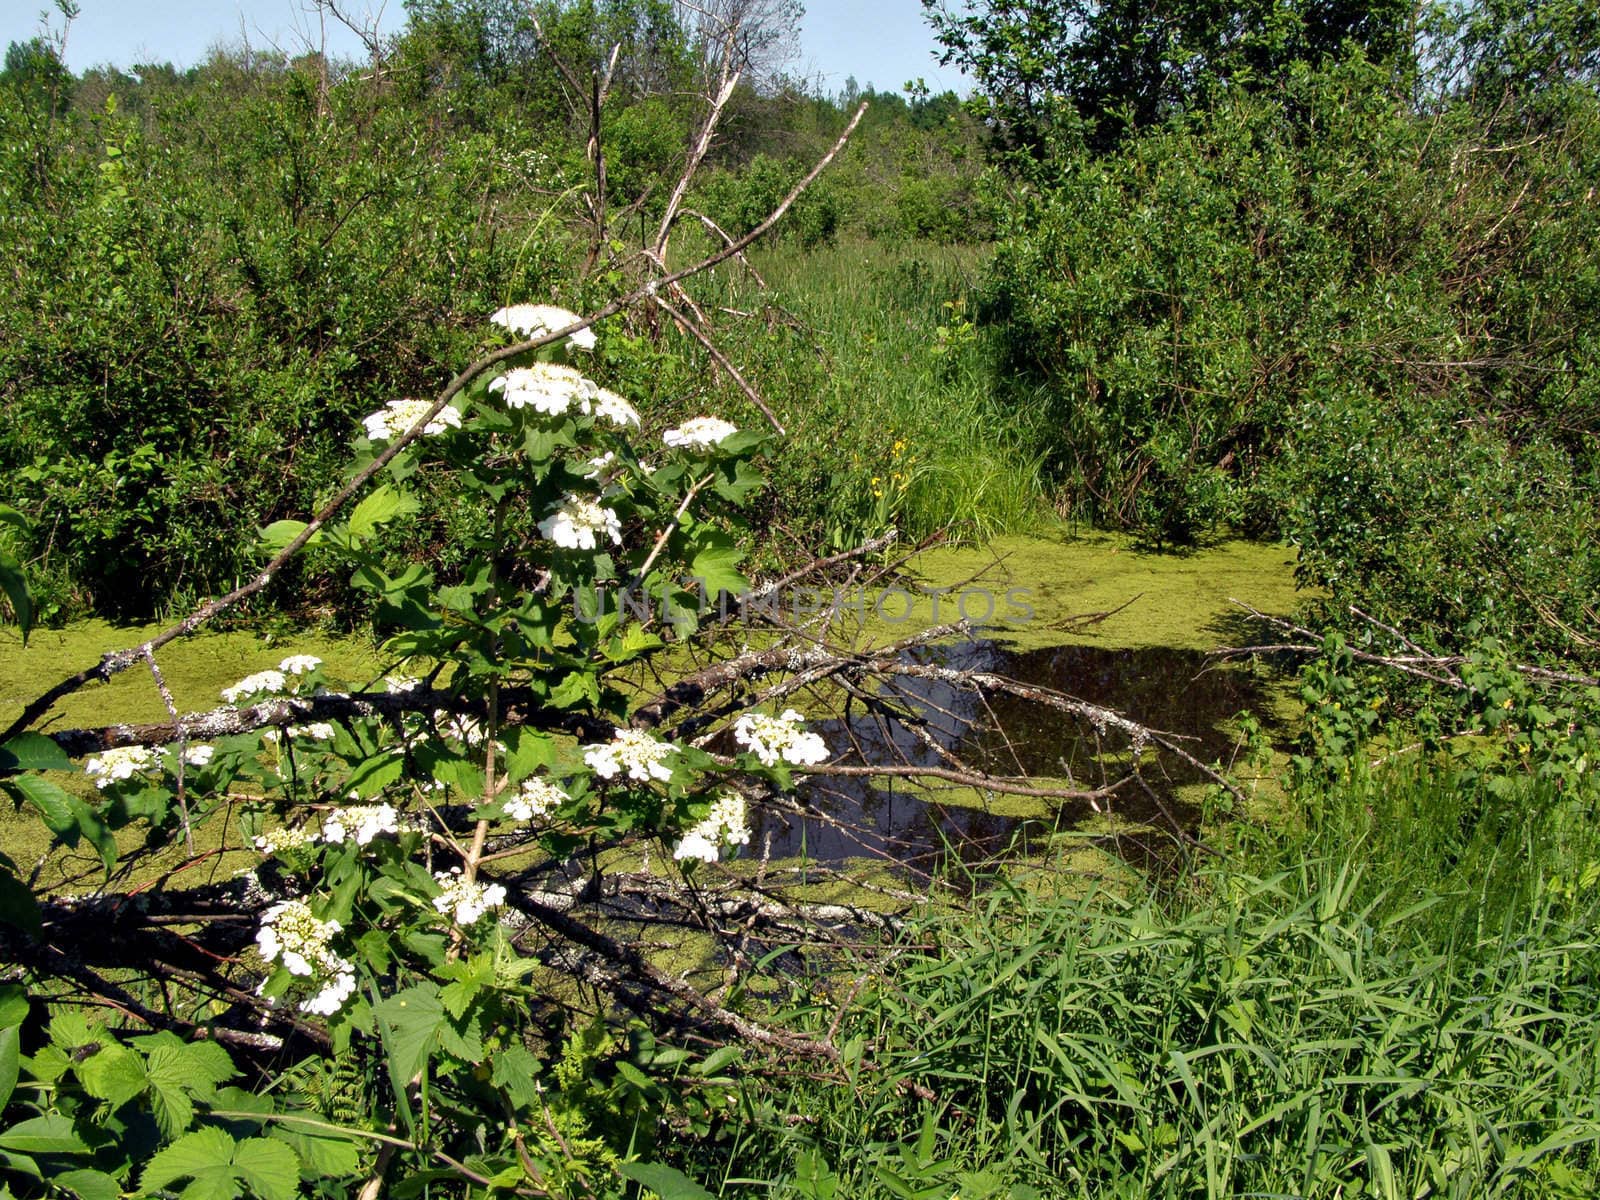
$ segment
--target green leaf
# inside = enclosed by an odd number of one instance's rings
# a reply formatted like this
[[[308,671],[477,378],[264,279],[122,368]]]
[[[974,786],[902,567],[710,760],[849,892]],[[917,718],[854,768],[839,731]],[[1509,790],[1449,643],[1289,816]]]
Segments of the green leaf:
[[[452,980],[439,993],[440,1002],[453,1018],[459,1021],[463,1017],[477,995],[483,988],[494,985],[496,977],[493,955],[481,954],[464,963],[458,962],[446,964],[438,973]]]
[[[37,810],[45,824],[55,836],[69,846],[76,846],[78,839],[77,821],[73,818],[71,803],[73,797],[52,781],[37,776],[26,775],[1,781],[0,787],[13,797],[18,804],[29,803]]]
[[[20,1047],[20,1032],[19,1027],[14,1026],[0,1030],[0,1113],[3,1111],[14,1089],[19,1073]]]
[[[749,589],[748,581],[736,568],[742,554],[729,535],[720,531],[706,529],[696,538],[697,546],[690,564],[690,577],[702,581],[707,598],[713,600],[723,591],[740,594]]]
[[[405,762],[402,756],[386,752],[360,762],[348,778],[344,791],[347,795],[351,791],[358,792],[362,800],[377,796],[385,787],[399,779],[404,774]]]
[[[74,770],[71,760],[53,739],[35,732],[23,732],[0,746],[0,771]]]
[[[233,1200],[246,1188],[264,1200],[294,1200],[298,1193],[300,1163],[295,1151],[282,1141],[259,1137],[236,1143],[224,1130],[209,1126],[186,1135],[153,1156],[146,1165],[139,1184],[144,1192],[166,1187],[182,1177],[194,1180],[183,1192],[184,1200]]]
[[[265,548],[274,553],[280,552],[307,528],[307,522],[287,519],[274,522],[259,530],[259,537]],[[314,544],[321,540],[321,530],[313,535],[307,544]]]
[[[111,830],[96,812],[81,798],[68,794],[68,805],[78,830],[98,851],[108,876],[113,869],[117,858],[117,846]]]
[[[409,493],[384,482],[361,501],[349,518],[348,527],[350,534],[358,538],[368,537],[376,531],[379,526],[400,516],[419,511],[420,503]]]
[[[10,602],[25,646],[36,615],[36,610],[21,565],[13,555],[4,550],[0,550],[0,589]]]
[[[70,1119],[58,1112],[24,1121],[0,1132],[0,1149],[35,1154],[48,1154],[59,1153],[72,1154],[87,1153],[89,1148],[78,1136]]]
[[[539,1061],[523,1046],[511,1046],[496,1052],[493,1058],[492,1082],[505,1091],[517,1108],[534,1108],[539,1104],[541,1097],[538,1085],[542,1072]]]
[[[581,704],[598,704],[600,700],[600,687],[597,677],[591,672],[580,670],[570,671],[550,692],[549,702],[557,708],[571,708]]]
[[[143,1059],[135,1052],[119,1044],[112,1044],[77,1065],[76,1073],[88,1094],[117,1107],[142,1094],[149,1084]]]
[[[436,985],[424,981],[391,996],[373,1008],[379,1021],[382,1039],[389,1058],[391,1077],[399,1081],[402,1089],[419,1073],[430,1054],[438,1045],[440,1029],[447,1023]]]
[[[29,937],[37,937],[42,930],[40,907],[31,891],[4,866],[0,866],[0,921],[13,926]]]
[[[30,1006],[26,991],[21,984],[0,984],[0,1028],[9,1028],[20,1025],[27,1017]]]
[[[664,1200],[716,1200],[709,1192],[681,1172],[663,1163],[622,1163],[618,1169],[623,1176],[655,1192]]]
[[[273,1126],[267,1135],[288,1145],[296,1152],[305,1170],[314,1178],[333,1179],[351,1177],[361,1170],[361,1142],[352,1137],[344,1137],[320,1129],[313,1133],[291,1122]]]
[[[57,1175],[52,1181],[54,1186],[69,1191],[84,1200],[117,1200],[123,1191],[115,1178],[101,1171],[90,1169],[77,1169]]]

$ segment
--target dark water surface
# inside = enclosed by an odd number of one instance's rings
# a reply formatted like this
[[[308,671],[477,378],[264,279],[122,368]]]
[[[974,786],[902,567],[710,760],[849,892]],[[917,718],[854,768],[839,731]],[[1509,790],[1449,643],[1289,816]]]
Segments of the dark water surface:
[[[931,787],[897,779],[814,779],[800,794],[814,814],[801,819],[766,812],[755,823],[754,851],[770,833],[773,857],[799,856],[821,864],[870,856],[910,869],[930,869],[948,850],[970,863],[1025,849],[1027,840],[1095,817],[1091,804],[996,797],[1013,814],[1022,805],[1042,804],[1054,812],[1028,820],[986,812],[972,790]],[[1000,674],[1025,683],[1049,687],[1115,710],[1153,729],[1192,737],[1186,749],[1201,762],[1228,761],[1234,743],[1220,727],[1244,709],[1265,710],[1268,699],[1264,677],[1250,669],[1212,664],[1202,652],[1161,648],[1115,649],[1076,644],[1017,653],[989,640],[923,649],[912,660]],[[973,693],[930,680],[900,680],[910,708],[922,716],[927,736],[969,764],[999,775],[1039,775],[1091,788],[1126,763],[1126,741],[1101,735],[1057,711],[1007,695],[990,697],[987,706]],[[1118,818],[1167,832],[1118,840],[1118,850],[1140,860],[1159,853],[1151,841],[1174,847],[1180,831],[1195,833],[1199,814],[1177,799],[1176,789],[1202,777],[1181,760],[1146,749],[1140,763],[1149,789],[1125,788],[1109,804]],[[847,763],[908,761],[917,765],[941,765],[940,757],[908,728],[884,721],[856,706],[847,719],[816,723],[831,749],[858,748],[839,761]],[[960,803],[939,803],[941,790],[960,797]]]

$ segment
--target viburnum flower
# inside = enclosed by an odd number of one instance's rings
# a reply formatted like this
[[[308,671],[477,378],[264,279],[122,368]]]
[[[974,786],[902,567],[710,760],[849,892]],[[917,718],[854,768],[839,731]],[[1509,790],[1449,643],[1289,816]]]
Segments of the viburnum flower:
[[[316,837],[306,828],[285,826],[266,831],[253,840],[254,848],[263,855],[272,855],[309,846],[315,843]]]
[[[315,722],[304,725],[290,725],[284,728],[283,735],[291,738],[306,738],[322,741],[333,740],[337,729],[329,722]],[[280,734],[276,729],[267,729],[262,732],[263,739],[276,742]]]
[[[693,859],[706,862],[718,861],[722,845],[748,844],[751,834],[747,821],[747,809],[743,797],[732,793],[724,793],[715,800],[707,817],[684,834],[673,854],[676,860]]]
[[[538,778],[529,778],[522,783],[519,793],[504,804],[504,811],[507,817],[520,821],[528,821],[545,817],[571,798],[568,793],[558,786]]]
[[[384,682],[386,692],[390,694],[403,694],[413,690],[420,686],[421,682],[418,678],[396,675],[385,676]]]
[[[340,844],[352,837],[357,845],[366,846],[380,833],[398,833],[400,828],[396,811],[389,803],[373,806],[353,806],[334,810],[324,817],[321,832],[322,840],[330,844]]]
[[[220,693],[222,699],[229,703],[235,703],[246,697],[263,694],[268,695],[280,694],[284,691],[287,681],[283,671],[269,669],[248,676]]]
[[[663,782],[671,779],[671,769],[665,761],[679,752],[677,746],[660,741],[644,731],[618,728],[614,739],[609,743],[585,746],[584,761],[603,779],[612,779],[625,769],[629,778],[648,783],[652,778]]]
[[[638,412],[624,397],[613,391],[603,388],[597,388],[594,401],[594,412],[597,417],[604,417],[617,427],[638,426],[640,420]]]
[[[279,663],[278,670],[286,675],[308,674],[322,665],[322,660],[314,655],[302,654],[288,656]]]
[[[593,501],[569,495],[562,507],[539,524],[538,528],[544,536],[567,548],[593,550],[597,545],[597,534],[606,534],[615,545],[621,543],[621,527],[616,512]]]
[[[500,392],[508,408],[532,407],[538,412],[553,416],[563,415],[575,402],[582,413],[588,414],[600,389],[574,368],[561,364],[538,362],[529,366],[513,368],[489,383],[489,390]]]
[[[781,759],[794,765],[808,765],[822,762],[828,757],[828,750],[820,735],[802,730],[799,725],[805,718],[797,711],[790,708],[777,717],[759,713],[745,713],[737,719],[734,726],[735,742],[753,751],[765,766],[773,766]]]
[[[209,744],[196,744],[187,746],[183,754],[184,763],[189,766],[204,767],[210,763],[215,753],[215,747]]]
[[[330,942],[342,928],[338,920],[318,920],[304,901],[290,900],[279,903],[266,910],[256,940],[262,957],[269,963],[278,962],[292,975],[322,982],[318,994],[300,1004],[300,1010],[321,1015],[332,1015],[353,992],[355,983],[353,964],[332,951]]]
[[[432,904],[441,914],[452,915],[455,923],[462,926],[474,925],[488,909],[503,905],[505,898],[505,888],[499,884],[484,885],[461,877],[459,867],[447,872],[436,872],[434,877],[442,889],[441,895],[433,899]]]
[[[668,447],[679,447],[700,450],[708,449],[720,443],[738,431],[736,426],[718,418],[706,416],[691,419],[678,428],[667,430],[662,439]]]
[[[130,779],[136,774],[152,769],[156,764],[155,756],[148,747],[138,745],[109,749],[87,760],[84,767],[85,774],[95,779],[97,788],[106,788],[115,782]]]
[[[555,305],[524,303],[500,308],[490,318],[491,322],[530,339],[568,327],[580,319],[577,314]],[[596,345],[596,334],[590,326],[570,334],[566,339],[567,344],[579,349],[592,350]]]
[[[368,439],[375,442],[396,439],[408,432],[433,406],[433,402],[419,399],[403,399],[388,402],[384,408],[365,417],[363,421]],[[446,428],[458,428],[462,425],[460,413],[447,405],[436,414],[423,429],[424,435],[434,435],[444,432]]]

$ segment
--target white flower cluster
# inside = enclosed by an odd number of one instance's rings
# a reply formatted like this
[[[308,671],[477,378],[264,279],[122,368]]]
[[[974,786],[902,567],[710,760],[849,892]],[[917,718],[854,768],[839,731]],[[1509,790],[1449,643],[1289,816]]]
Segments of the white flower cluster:
[[[253,839],[254,848],[263,855],[273,855],[314,845],[317,837],[309,830],[303,827],[289,827],[285,826],[269,830]]]
[[[443,710],[435,710],[433,718],[439,732],[444,737],[458,741],[470,747],[475,747],[483,744],[487,736],[484,724],[470,715],[449,713]],[[497,749],[504,752],[506,748],[503,742],[497,740],[495,744]]]
[[[360,846],[368,845],[379,833],[398,833],[401,828],[396,810],[388,803],[376,805],[359,805],[336,809],[324,817],[321,829],[322,840],[329,844],[341,844],[351,838]]]
[[[291,725],[284,728],[283,734],[290,738],[304,738],[322,741],[333,740],[337,729],[329,722],[314,722],[306,725]],[[262,732],[263,739],[267,741],[278,741],[279,730],[269,728]]]
[[[151,770],[157,765],[155,756],[149,748],[141,745],[109,749],[87,760],[84,766],[85,774],[95,779],[97,788],[106,788],[115,782],[130,779],[136,774]]]
[[[561,364],[537,362],[525,367],[513,368],[489,383],[489,391],[500,392],[508,408],[530,407],[545,415],[560,416],[575,408],[584,415],[603,417],[617,427],[636,426],[639,422],[639,414],[625,398],[592,382],[574,368]]]
[[[663,436],[664,443],[669,447],[678,447],[696,450],[705,450],[717,445],[738,431],[736,426],[718,418],[706,416],[691,419],[678,428],[667,430]]]
[[[384,683],[386,692],[390,694],[403,694],[416,689],[421,685],[421,681],[414,677],[395,675],[385,676]]]
[[[291,900],[277,903],[265,913],[256,940],[263,958],[269,962],[280,962],[291,975],[310,979],[322,985],[318,994],[300,1004],[301,1011],[327,1016],[336,1012],[355,990],[354,965],[331,950],[330,941],[342,928],[338,920],[318,920],[303,901]]]
[[[204,767],[210,763],[215,753],[215,747],[209,744],[195,744],[186,747],[183,754],[184,761],[188,766]]]
[[[777,717],[759,713],[747,713],[740,716],[734,724],[734,741],[754,752],[765,766],[774,766],[780,759],[795,765],[809,765],[823,762],[828,756],[828,749],[819,734],[802,730],[799,725],[805,718],[797,711],[790,708]]]
[[[679,752],[675,745],[660,741],[644,731],[618,728],[614,739],[610,743],[585,746],[584,761],[603,779],[612,779],[625,769],[629,778],[648,783],[652,778],[667,782],[671,777],[671,769],[665,761]]]
[[[453,868],[451,872],[435,872],[435,879],[443,890],[440,896],[433,898],[433,906],[442,914],[450,915],[456,924],[463,926],[475,924],[489,908],[502,906],[505,899],[505,888],[499,884],[484,885],[461,877],[459,868]]]
[[[530,821],[544,818],[569,799],[568,793],[558,786],[542,779],[528,778],[522,783],[519,793],[504,804],[505,816],[518,821]]]
[[[723,844],[740,845],[749,843],[751,833],[747,821],[746,803],[738,794],[724,793],[715,800],[707,817],[684,834],[674,852],[675,860],[695,859],[706,862],[717,862]]]
[[[365,417],[363,421],[368,439],[375,442],[393,440],[407,433],[433,406],[433,402],[419,399],[403,399],[388,402],[384,408]],[[423,429],[424,435],[436,435],[448,428],[461,428],[461,417],[458,411],[447,405],[434,416]]]
[[[577,314],[555,305],[524,303],[500,308],[490,318],[491,322],[530,339],[568,327],[580,319]],[[578,349],[593,350],[598,339],[590,326],[567,336],[566,343]]]
[[[597,546],[597,534],[609,536],[613,544],[621,544],[621,524],[615,511],[596,502],[570,494],[563,505],[552,515],[539,523],[539,532],[560,546],[572,549],[594,550]]]
[[[258,695],[275,695],[283,692],[287,684],[286,674],[281,670],[268,669],[248,676],[237,683],[221,691],[221,698],[227,703],[237,703],[242,699]]]
[[[314,655],[304,654],[298,654],[287,657],[279,663],[278,670],[288,675],[309,674],[322,665],[322,660]]]

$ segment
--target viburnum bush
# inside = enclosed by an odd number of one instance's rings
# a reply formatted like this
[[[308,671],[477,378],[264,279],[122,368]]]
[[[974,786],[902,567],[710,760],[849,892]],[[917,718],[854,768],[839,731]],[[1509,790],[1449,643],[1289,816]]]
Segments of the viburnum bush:
[[[739,571],[740,506],[762,483],[752,460],[764,438],[710,414],[664,430],[584,369],[599,334],[587,327],[504,358],[457,390],[447,405],[401,398],[366,417],[354,439],[353,477],[421,426],[346,517],[317,526],[282,521],[262,531],[269,551],[303,542],[346,560],[358,586],[372,591],[390,665],[386,678],[353,688],[310,655],[294,655],[221,691],[222,706],[163,744],[108,746],[76,767],[55,740],[25,732],[5,744],[1,787],[37,812],[61,841],[96,845],[109,874],[120,865],[115,830],[136,825],[153,848],[203,829],[212,844],[253,846],[262,862],[240,882],[231,954],[198,974],[192,1028],[232,1011],[209,1042],[108,1033],[107,1010],[63,1010],[39,961],[16,970],[0,991],[0,1190],[236,1196],[349,1195],[362,1178],[417,1179],[443,1194],[622,1195],[630,1172],[664,1197],[693,1185],[649,1156],[668,1121],[702,1129],[720,1093],[639,1027],[627,1044],[555,1020],[575,984],[538,955],[550,938],[507,901],[530,863],[575,863],[595,873],[607,849],[628,844],[688,878],[750,842],[749,798],[790,790],[793,773],[829,755],[795,710],[724,713],[725,741],[671,741],[639,713],[642,670],[749,585]],[[464,572],[445,583],[423,563],[391,560],[375,549],[382,524],[416,508],[419,478],[443,472],[493,515]],[[16,864],[0,856],[0,913],[23,947],[39,932],[40,907]],[[527,303],[492,315],[514,338],[535,340],[583,323],[571,311]],[[300,1077],[323,1052],[357,1068],[355,1120]],[[151,1025],[154,1000],[133,990],[118,1004]],[[81,771],[93,788],[62,787],[63,771]]]

